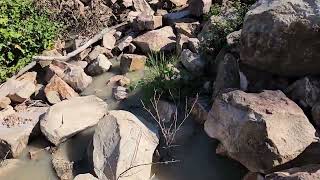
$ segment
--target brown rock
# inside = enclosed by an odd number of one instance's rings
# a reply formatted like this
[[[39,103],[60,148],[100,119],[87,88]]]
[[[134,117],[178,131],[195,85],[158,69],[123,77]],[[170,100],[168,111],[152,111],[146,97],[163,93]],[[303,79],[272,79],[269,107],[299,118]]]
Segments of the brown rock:
[[[200,27],[200,23],[198,22],[194,22],[190,23],[180,22],[175,24],[175,29],[176,27],[177,32],[185,35],[189,37],[196,37],[198,32],[199,32]]]
[[[0,109],[4,109],[8,107],[11,103],[11,102],[10,98],[6,97],[0,97]]]
[[[123,54],[121,58],[120,67],[122,72],[125,73],[132,71],[144,70],[142,69],[144,69],[147,57],[142,55],[130,54]]]
[[[75,97],[79,96],[70,86],[59,77],[56,75],[54,75],[49,82],[45,88],[45,90],[44,90],[47,97],[48,93],[53,91],[58,93],[61,98],[61,100],[70,99],[73,97]],[[56,104],[52,102],[50,102],[50,99],[48,99],[49,102],[53,104]]]
[[[115,33],[106,33],[103,37],[102,43],[103,47],[107,48],[107,49],[111,50],[115,47],[116,39],[113,34]]]
[[[133,40],[134,44],[135,44],[142,49],[141,50],[145,53],[153,52],[166,51],[170,51],[174,50],[176,41],[176,37],[174,33],[172,27],[168,26],[163,27],[163,28],[151,31],[137,37]]]
[[[107,48],[99,46],[96,46],[89,54],[87,58],[87,61],[90,62],[94,60],[101,54],[103,54],[108,55],[110,52],[111,51],[107,49]]]
[[[146,30],[153,30],[162,26],[162,16],[147,15],[143,13],[142,13],[136,17],[133,22],[133,27],[137,30],[141,31]]]
[[[147,14],[148,15],[153,15],[154,13],[154,12],[146,0],[133,0],[133,4],[136,11]]]
[[[297,167],[285,170],[266,175],[266,180],[319,180],[320,178],[320,165],[318,164],[313,164],[309,165],[300,167]]]

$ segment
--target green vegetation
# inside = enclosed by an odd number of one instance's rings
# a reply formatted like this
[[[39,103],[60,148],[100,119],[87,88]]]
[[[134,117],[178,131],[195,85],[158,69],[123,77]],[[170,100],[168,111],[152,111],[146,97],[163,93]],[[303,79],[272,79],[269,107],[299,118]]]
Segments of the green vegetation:
[[[209,24],[207,24],[207,29],[206,34],[202,33],[201,46],[203,52],[215,55],[224,47],[227,45],[226,40],[226,36],[232,32],[240,29],[244,20],[245,15],[248,10],[249,5],[243,3],[238,0],[233,2],[230,7],[226,8],[228,12],[222,11],[222,7],[218,4],[214,4],[211,8],[209,13],[205,17],[205,19],[209,19]]]
[[[187,79],[188,73],[182,68],[175,68],[180,65],[178,64],[179,58],[174,55],[166,55],[163,53],[151,53],[149,56],[146,64],[147,68],[145,78],[133,84],[130,89],[133,90],[140,87],[144,94],[144,99],[147,103],[151,97],[153,97],[155,92],[162,93],[166,97],[171,97],[171,94],[175,98],[183,97],[188,95],[191,96],[197,90],[195,80],[191,85]]]
[[[1,0],[0,3],[0,80],[1,82],[13,74],[26,65],[32,60],[32,56],[43,51],[44,50],[51,47],[54,39],[60,26],[59,24],[52,22],[48,19],[48,12],[42,9],[42,12],[37,11],[34,7],[32,0]]]

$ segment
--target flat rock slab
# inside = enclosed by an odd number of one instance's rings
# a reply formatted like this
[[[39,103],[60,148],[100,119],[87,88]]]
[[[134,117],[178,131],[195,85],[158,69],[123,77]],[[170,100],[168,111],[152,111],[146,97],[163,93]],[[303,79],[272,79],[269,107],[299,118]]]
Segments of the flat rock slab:
[[[12,113],[6,116],[0,118],[0,158],[4,158],[4,157],[8,158],[15,157],[19,156],[20,154],[26,147],[28,143],[29,137],[39,121],[42,115],[46,113],[48,107],[32,107],[20,112]]]
[[[139,180],[145,180],[150,178],[151,172],[151,166],[154,152],[157,146],[159,141],[157,133],[157,130],[146,126],[143,122],[130,112],[120,110],[118,111],[110,111],[108,115],[99,122],[96,128],[93,140],[93,160],[95,172],[100,179]],[[147,165],[138,166],[145,163]]]
[[[79,132],[93,126],[97,124],[100,119],[108,112],[107,108],[107,104],[102,100],[95,96],[86,96],[84,97],[76,97],[69,100],[65,100],[50,107],[50,108],[43,119],[41,119],[40,126],[43,133],[51,143],[58,145]]]

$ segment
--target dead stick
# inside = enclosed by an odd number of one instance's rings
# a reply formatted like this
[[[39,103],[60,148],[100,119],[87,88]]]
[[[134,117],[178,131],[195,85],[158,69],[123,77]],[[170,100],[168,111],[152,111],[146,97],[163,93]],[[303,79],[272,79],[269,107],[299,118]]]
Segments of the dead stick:
[[[126,25],[129,22],[124,22],[117,25],[103,29],[100,33],[96,35],[86,43],[85,44],[74,51],[70,53],[69,53],[65,56],[34,56],[33,59],[37,61],[53,61],[51,60],[67,61],[71,59],[71,58],[77,55],[99,40],[103,38],[104,34],[105,34],[113,30],[122,26]]]

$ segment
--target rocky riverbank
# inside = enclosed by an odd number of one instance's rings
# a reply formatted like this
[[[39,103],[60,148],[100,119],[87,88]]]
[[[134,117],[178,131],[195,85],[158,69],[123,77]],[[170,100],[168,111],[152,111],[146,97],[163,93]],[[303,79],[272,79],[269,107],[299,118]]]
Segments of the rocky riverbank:
[[[27,150],[28,158],[37,162],[40,152],[50,154],[50,165],[61,180],[105,180],[196,179],[190,172],[194,169],[198,171],[210,171],[212,163],[189,165],[197,162],[213,161],[223,164],[220,171],[227,175],[217,175],[219,170],[212,169],[215,174],[197,176],[201,179],[235,178],[244,180],[283,179],[320,179],[320,146],[318,132],[320,125],[320,99],[319,56],[320,2],[316,0],[260,0],[254,3],[250,1],[172,0],[160,1],[133,0],[111,1],[102,4],[115,18],[116,26],[104,30],[94,37],[77,37],[57,43],[54,49],[43,52],[42,56],[35,57],[35,63],[0,85],[0,179],[9,179],[16,170],[28,165],[22,157]],[[73,6],[86,9],[90,7],[90,1],[79,0]],[[40,139],[44,140],[41,150],[35,150],[29,146]],[[154,91],[151,97],[140,86],[150,85]],[[216,154],[232,159],[232,163],[217,158]],[[233,170],[238,169],[234,176],[227,176],[229,168]],[[161,173],[176,169],[170,177]],[[180,87],[178,96],[170,89]],[[177,57],[175,61],[167,60],[168,56]],[[151,98],[150,104],[145,101],[145,97]],[[152,82],[161,78],[161,84]],[[175,172],[186,173],[179,176]],[[159,93],[159,89],[168,91]]]

